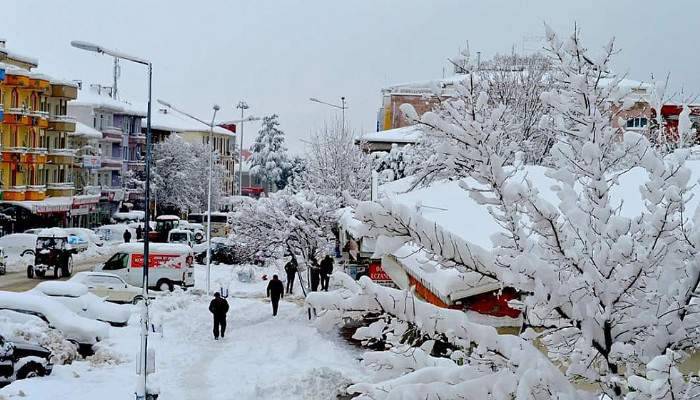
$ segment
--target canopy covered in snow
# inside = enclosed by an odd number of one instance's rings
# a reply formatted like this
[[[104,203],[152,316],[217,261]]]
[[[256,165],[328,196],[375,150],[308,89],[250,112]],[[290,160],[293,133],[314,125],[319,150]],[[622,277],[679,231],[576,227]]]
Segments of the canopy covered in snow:
[[[69,134],[73,136],[82,137],[88,139],[102,139],[102,133],[95,129],[87,125],[80,122],[76,121],[76,131]]]
[[[84,106],[108,110],[117,113],[145,117],[147,113],[146,108],[124,101],[113,98],[107,95],[107,93],[95,87],[91,87],[78,90],[78,98],[68,103],[72,106]]]
[[[422,138],[423,133],[418,126],[408,126],[389,130],[367,133],[362,135],[356,140],[361,142],[376,143],[393,143],[402,144],[417,143]]]

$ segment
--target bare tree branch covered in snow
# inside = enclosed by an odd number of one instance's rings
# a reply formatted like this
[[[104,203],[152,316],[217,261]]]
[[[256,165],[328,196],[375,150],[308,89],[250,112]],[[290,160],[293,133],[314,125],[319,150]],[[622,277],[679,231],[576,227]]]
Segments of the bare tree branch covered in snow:
[[[622,100],[610,64],[615,51],[612,41],[595,57],[582,45],[578,30],[564,41],[547,27],[547,48],[552,64],[553,86],[540,97],[548,109],[541,127],[555,140],[551,149],[552,167],[547,169],[547,176],[554,181],[559,204],[552,204],[544,199],[533,185],[519,156],[518,136],[520,122],[510,106],[492,98],[477,76],[469,76],[456,99],[444,102],[438,110],[424,114],[420,122],[435,140],[438,153],[418,176],[420,181],[441,178],[459,179],[469,197],[486,207],[502,231],[492,239],[494,246],[492,253],[474,246],[422,218],[419,211],[398,206],[389,198],[379,203],[361,203],[357,214],[369,225],[372,235],[383,237],[378,245],[388,251],[411,240],[452,265],[491,277],[521,292],[526,324],[521,338],[545,343],[552,365],[561,365],[570,379],[581,379],[595,384],[611,399],[679,399],[700,395],[697,379],[682,375],[677,366],[700,346],[700,306],[693,296],[700,280],[700,262],[696,261],[700,236],[696,217],[687,214],[690,172],[684,165],[686,153],[681,151],[662,158],[644,136],[633,132],[619,132],[611,123]],[[625,178],[643,175],[638,195],[642,209],[629,216],[610,194]],[[369,398],[454,398],[451,388],[443,387],[447,376],[435,373],[420,383],[433,386],[419,397],[393,397],[367,391]],[[559,392],[549,393],[514,389],[492,398],[575,398]],[[406,115],[417,117],[409,107],[404,107]]]
[[[332,124],[328,124],[321,130],[313,134],[308,144],[306,158],[306,169],[294,183],[298,189],[310,190],[325,196],[330,196],[340,201],[341,205],[346,205],[348,201],[347,197],[358,200],[365,200],[369,199],[371,187],[371,170],[370,159],[355,143],[355,136],[353,132],[343,128],[341,122],[337,121]]]

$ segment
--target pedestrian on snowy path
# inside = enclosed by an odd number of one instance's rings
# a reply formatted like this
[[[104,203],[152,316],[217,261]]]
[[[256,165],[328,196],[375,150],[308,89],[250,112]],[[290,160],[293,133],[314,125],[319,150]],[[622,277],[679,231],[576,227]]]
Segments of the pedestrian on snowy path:
[[[142,229],[140,224],[139,224],[136,229],[136,237],[137,241],[142,239],[143,237],[143,229]]]
[[[279,280],[277,275],[273,275],[272,279],[269,283],[267,289],[267,296],[271,298],[272,305],[273,311],[273,316],[277,315],[279,300],[283,298],[284,292],[284,287],[283,283]]]
[[[286,293],[291,294],[293,293],[293,288],[295,277],[297,273],[298,269],[298,265],[295,257],[293,255],[292,258],[287,264],[286,262],[285,269],[287,280],[287,286]]]
[[[125,243],[129,243],[131,239],[132,236],[129,230],[130,229],[125,229],[123,236],[123,239]]]
[[[321,290],[328,291],[329,281],[330,276],[333,271],[333,264],[334,262],[330,255],[326,255],[322,261],[320,265],[321,285]]]
[[[219,333],[221,334],[221,338],[224,338],[225,334],[226,326],[226,315],[229,309],[229,305],[227,301],[223,298],[221,296],[219,292],[214,293],[214,299],[210,303],[209,310],[213,315],[213,332],[215,340],[219,340]]]

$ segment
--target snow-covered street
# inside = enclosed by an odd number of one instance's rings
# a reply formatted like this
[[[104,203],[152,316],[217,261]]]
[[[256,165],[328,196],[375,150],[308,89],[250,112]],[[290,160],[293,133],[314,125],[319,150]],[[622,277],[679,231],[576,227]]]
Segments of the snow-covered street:
[[[212,318],[207,308],[211,299],[199,290],[163,295],[153,301],[152,314],[156,320],[162,320],[163,333],[150,336],[151,343],[156,350],[156,379],[160,387],[162,399],[334,399],[336,390],[366,376],[359,362],[361,350],[350,345],[336,334],[320,334],[308,320],[300,297],[281,301],[279,315],[273,319],[270,302],[263,298],[267,281],[258,280],[252,283],[243,283],[232,280],[229,288],[230,292],[227,334],[224,340],[214,341],[212,334]],[[122,399],[132,397],[136,380],[134,360],[138,350],[138,316],[134,315],[128,327],[111,329],[110,338],[100,346],[104,349],[86,361],[81,361],[65,366],[56,366],[51,376],[18,381],[0,390],[0,398],[63,399]],[[227,282],[233,274],[234,267],[216,266],[212,275],[215,282]],[[204,282],[204,267],[197,267],[198,282]]]

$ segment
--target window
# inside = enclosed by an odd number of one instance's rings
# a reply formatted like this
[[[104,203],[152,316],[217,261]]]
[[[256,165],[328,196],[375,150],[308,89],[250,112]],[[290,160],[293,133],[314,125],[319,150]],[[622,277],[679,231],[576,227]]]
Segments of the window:
[[[105,264],[103,270],[117,270],[122,269],[127,267],[128,261],[128,254],[124,253],[117,253],[108,260]]]
[[[125,287],[126,283],[118,277],[102,276],[89,276],[89,283],[96,286],[113,287]]]
[[[646,127],[648,122],[647,118],[645,117],[634,117],[636,118],[631,118],[626,121],[626,127],[629,128],[637,128],[637,129]]]

